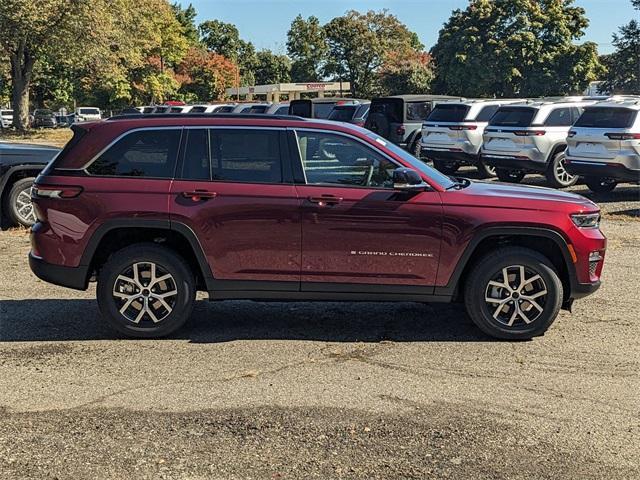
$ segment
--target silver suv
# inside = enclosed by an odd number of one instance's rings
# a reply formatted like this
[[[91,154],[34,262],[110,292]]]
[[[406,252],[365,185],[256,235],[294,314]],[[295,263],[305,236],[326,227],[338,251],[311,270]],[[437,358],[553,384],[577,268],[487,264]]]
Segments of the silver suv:
[[[586,108],[569,133],[567,141],[566,162],[567,170],[572,174],[585,176],[587,186],[593,191],[597,193],[611,191],[620,182],[640,183],[640,97],[613,101],[601,102]]]
[[[520,182],[527,173],[537,173],[545,175],[549,186],[560,188],[571,186],[576,183],[578,177],[571,174],[565,169],[565,152],[567,135],[571,127],[581,114],[585,106],[595,103],[595,101],[529,101],[518,104],[502,106],[491,119],[484,132],[481,156],[483,162],[496,168],[496,174],[501,181]]]
[[[495,176],[495,168],[487,165],[480,160],[480,151],[483,141],[483,133],[490,119],[496,112],[500,106],[523,101],[517,100],[499,99],[501,100],[472,100],[437,104],[431,112],[422,126],[421,143],[421,156],[433,161],[436,168],[442,172],[449,175],[454,174],[462,165],[472,165],[477,167],[480,174],[483,178]]]

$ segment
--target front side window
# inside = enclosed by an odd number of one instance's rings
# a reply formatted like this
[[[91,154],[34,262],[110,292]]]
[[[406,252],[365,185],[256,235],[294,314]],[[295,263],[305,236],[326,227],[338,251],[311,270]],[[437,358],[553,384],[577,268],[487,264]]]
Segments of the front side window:
[[[276,130],[239,128],[214,130],[210,131],[211,159],[212,180],[251,183],[281,183],[283,179],[280,143],[280,131]]]
[[[173,178],[175,165],[180,141],[181,129],[158,129],[156,130],[140,130],[131,132],[119,140],[98,157],[86,170],[92,175],[107,176],[163,178]]]
[[[301,159],[307,184],[331,184],[345,186],[356,186],[382,188],[393,188],[393,172],[397,165],[383,156],[379,153],[354,139],[339,135],[322,132],[296,131],[296,135]]]
[[[547,118],[545,122],[546,126],[554,127],[567,126],[571,126],[573,123],[572,114],[572,110],[569,108],[559,108],[552,111]]]

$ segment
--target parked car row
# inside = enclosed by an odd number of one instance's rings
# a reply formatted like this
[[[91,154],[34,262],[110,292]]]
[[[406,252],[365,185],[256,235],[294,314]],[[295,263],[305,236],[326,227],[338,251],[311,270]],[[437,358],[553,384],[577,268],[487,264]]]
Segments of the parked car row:
[[[435,166],[444,173],[453,174],[463,165],[475,165],[482,177],[496,176],[502,181],[518,183],[529,173],[545,175],[549,187],[564,188],[575,184],[580,176],[584,176],[590,189],[597,192],[610,191],[619,182],[640,182],[640,116],[636,114],[640,108],[640,98],[627,97],[621,98],[613,97],[605,100],[574,98],[543,100],[472,100],[442,103],[435,107],[422,126],[421,151],[422,156],[433,161]]]
[[[100,109],[95,107],[79,107],[73,112],[68,114],[66,113],[56,112],[49,109],[40,108],[35,110],[29,114],[29,125],[34,128],[50,128],[67,127],[75,123],[89,121],[93,121],[102,119],[102,113]],[[14,113],[12,109],[0,109],[0,129],[9,128],[13,126],[13,115]]]

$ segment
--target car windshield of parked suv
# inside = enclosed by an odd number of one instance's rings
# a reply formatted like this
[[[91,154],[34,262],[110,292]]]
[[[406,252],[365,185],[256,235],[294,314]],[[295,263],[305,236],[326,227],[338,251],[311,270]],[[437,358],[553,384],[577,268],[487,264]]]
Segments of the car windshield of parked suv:
[[[464,120],[470,108],[468,105],[454,104],[437,104],[429,115],[426,120],[430,122],[460,122]]]
[[[1,110],[0,112],[0,116],[11,116],[13,115],[13,111],[11,110]]]
[[[501,107],[490,120],[489,124],[493,126],[516,127],[526,127],[530,126],[537,111],[537,109],[525,107]]]
[[[79,110],[79,114],[84,115],[99,115],[100,113],[98,109],[96,108],[80,108]]]
[[[424,174],[446,189],[449,189],[457,184],[447,176],[418,159],[413,156],[408,152],[395,144],[386,140],[373,132],[367,131],[366,135],[370,138],[382,145],[399,157],[414,169]]]
[[[409,121],[421,121],[426,120],[429,115],[431,111],[431,106],[430,102],[408,102],[406,105],[406,119]]]
[[[587,107],[575,124],[576,127],[599,128],[629,128],[633,123],[637,114],[637,111],[625,108],[601,107]]]
[[[327,118],[330,120],[346,122],[350,121],[358,107],[358,105],[338,105],[340,106],[335,106]]]

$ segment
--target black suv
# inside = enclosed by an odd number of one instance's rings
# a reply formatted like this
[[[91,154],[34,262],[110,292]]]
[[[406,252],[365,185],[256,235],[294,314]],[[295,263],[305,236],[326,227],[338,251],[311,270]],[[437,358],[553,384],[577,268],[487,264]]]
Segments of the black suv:
[[[11,225],[18,225],[31,226],[35,221],[35,216],[31,202],[30,190],[35,178],[40,172],[58,153],[61,149],[49,146],[0,142],[0,197],[2,201],[2,219],[6,218]]]

